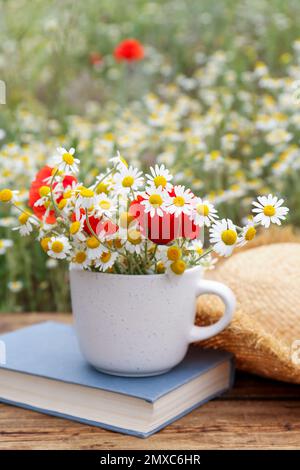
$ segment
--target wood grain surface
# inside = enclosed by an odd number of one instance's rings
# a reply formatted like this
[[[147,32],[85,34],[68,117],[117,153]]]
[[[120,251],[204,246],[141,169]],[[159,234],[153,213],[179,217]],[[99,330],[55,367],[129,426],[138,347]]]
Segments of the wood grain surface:
[[[237,374],[234,389],[222,397],[206,404],[147,439],[141,439],[107,431],[94,427],[80,424],[63,419],[53,417],[11,406],[0,404],[0,449],[96,449],[115,450],[140,449],[145,450],[164,449],[168,450],[177,449],[300,449],[300,386],[276,382],[244,374]],[[12,331],[23,326],[47,320],[71,322],[71,316],[66,314],[0,314],[0,333]]]

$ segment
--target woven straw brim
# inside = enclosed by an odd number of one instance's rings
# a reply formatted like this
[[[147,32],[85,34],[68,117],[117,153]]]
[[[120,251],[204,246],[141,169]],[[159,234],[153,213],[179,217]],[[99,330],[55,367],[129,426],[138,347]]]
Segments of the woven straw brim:
[[[300,345],[299,349],[299,361],[295,359],[294,349],[300,339],[300,237],[289,228],[284,230],[273,230],[257,238],[257,240],[222,263],[206,277],[225,283],[234,291],[237,299],[237,307],[233,320],[227,329],[217,336],[199,344],[203,347],[210,347],[227,350],[235,355],[237,368],[246,371],[270,378],[291,382],[300,383]],[[222,315],[223,305],[218,298],[210,296],[200,296],[197,302],[197,325],[205,325],[213,323]]]

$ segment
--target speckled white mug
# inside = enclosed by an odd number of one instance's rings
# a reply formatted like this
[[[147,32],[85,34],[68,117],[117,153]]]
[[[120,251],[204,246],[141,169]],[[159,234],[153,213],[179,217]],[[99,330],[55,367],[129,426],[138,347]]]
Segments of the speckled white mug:
[[[135,377],[161,374],[178,364],[184,357],[191,342],[207,339],[223,330],[230,322],[235,306],[235,298],[231,290],[221,283],[203,279],[202,269],[198,267],[187,270],[183,275],[124,275],[88,272],[71,267],[70,272],[72,305],[75,322],[75,329],[82,353],[88,362],[99,370],[110,374]],[[225,305],[225,313],[218,322],[210,326],[198,327],[194,325],[196,306],[196,297],[208,293],[220,296]]]

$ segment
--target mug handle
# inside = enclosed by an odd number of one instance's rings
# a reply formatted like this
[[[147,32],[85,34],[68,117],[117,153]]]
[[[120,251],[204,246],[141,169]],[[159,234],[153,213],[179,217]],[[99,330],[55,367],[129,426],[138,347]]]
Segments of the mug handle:
[[[222,300],[225,305],[225,310],[224,314],[221,319],[212,325],[200,327],[194,325],[190,333],[189,340],[191,342],[200,341],[211,337],[219,333],[228,326],[231,320],[235,309],[236,301],[235,297],[231,289],[223,284],[222,283],[210,280],[201,280],[196,293],[196,297],[205,294],[214,294],[219,296]]]

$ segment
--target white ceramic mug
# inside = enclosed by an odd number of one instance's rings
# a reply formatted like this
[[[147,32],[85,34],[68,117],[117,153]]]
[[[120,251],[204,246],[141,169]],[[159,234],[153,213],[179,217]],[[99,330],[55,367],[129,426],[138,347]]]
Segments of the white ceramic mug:
[[[88,272],[71,267],[70,272],[72,305],[75,322],[75,328],[81,351],[87,361],[100,371],[115,375],[132,376],[147,376],[161,374],[178,364],[184,357],[190,343],[210,338],[220,332],[230,323],[235,307],[235,297],[231,290],[221,283],[203,279],[202,269],[198,267],[190,269],[180,276],[163,274],[159,275],[124,275]],[[225,305],[225,312],[221,319],[213,325],[201,327],[195,327],[196,297],[203,294],[215,294],[220,296]]]

